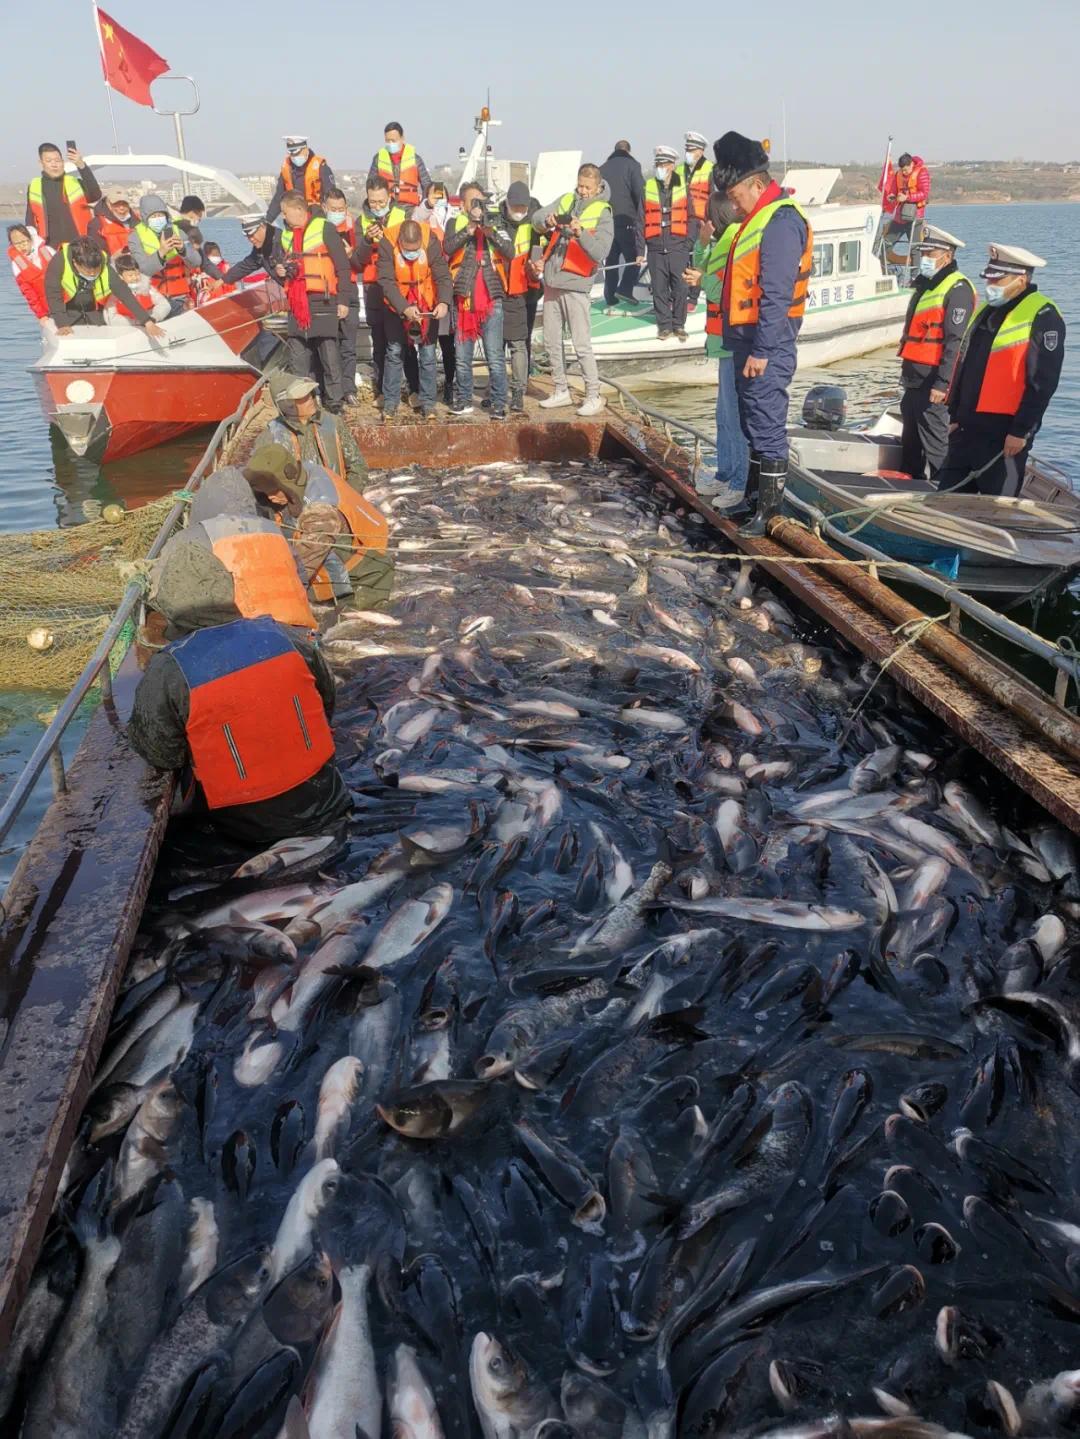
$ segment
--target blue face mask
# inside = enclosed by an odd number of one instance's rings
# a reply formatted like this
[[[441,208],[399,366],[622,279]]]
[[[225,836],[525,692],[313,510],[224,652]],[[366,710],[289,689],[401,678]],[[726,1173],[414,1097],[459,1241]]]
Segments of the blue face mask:
[[[369,206],[372,214],[379,219],[386,217],[389,213],[389,205],[379,207]]]
[[[387,141],[387,150],[392,155],[397,155],[402,150],[402,142],[398,141],[395,142]]]
[[[402,249],[401,254],[403,259],[410,263],[414,263],[420,259],[422,253],[421,250],[408,250]]]
[[[1003,305],[1009,297],[1003,286],[997,284],[987,283],[985,287],[985,294],[987,304],[992,307],[997,307]]]
[[[937,265],[931,256],[924,254],[920,256],[918,269],[921,276],[925,278],[933,278],[937,272]]]
[[[169,223],[167,215],[161,214],[155,214],[150,217],[147,222],[150,229],[156,233],[162,233]]]

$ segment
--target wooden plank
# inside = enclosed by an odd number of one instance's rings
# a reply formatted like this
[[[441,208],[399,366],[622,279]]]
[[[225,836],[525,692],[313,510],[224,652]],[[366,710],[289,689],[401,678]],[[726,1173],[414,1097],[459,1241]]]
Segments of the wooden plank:
[[[889,675],[1072,832],[1080,834],[1080,767],[944,663],[914,645],[907,647],[874,607],[828,578],[828,568],[795,564],[763,566],[763,572],[783,585],[805,605],[863,653],[880,664],[888,663]],[[712,524],[731,546],[751,557],[791,558],[792,551],[771,539],[756,540],[743,537],[693,489],[688,454],[657,432],[621,415],[611,417],[601,456],[626,451]],[[969,651],[973,663],[996,669],[991,661],[958,638],[955,642]]]
[[[5,1116],[0,1155],[0,1351],[6,1345],[41,1245],[63,1169],[105,1037],[126,960],[137,929],[168,816],[173,781],[150,772],[125,742],[124,729],[138,676],[133,649],[123,663],[114,683],[115,707],[99,706],[70,768],[67,791],[53,801],[19,863],[6,895],[6,913],[0,932],[0,976],[6,1025],[0,1056],[0,1111]]]

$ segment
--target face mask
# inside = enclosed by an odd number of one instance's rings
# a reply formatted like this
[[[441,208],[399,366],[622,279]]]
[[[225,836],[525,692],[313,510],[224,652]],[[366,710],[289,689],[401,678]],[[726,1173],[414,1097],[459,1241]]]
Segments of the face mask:
[[[327,218],[335,227],[340,228],[344,227],[348,221],[348,211],[327,211]]]
[[[671,172],[670,167],[664,166],[655,166],[655,173],[656,177],[661,183],[666,183]]]
[[[150,229],[154,232],[160,234],[167,227],[169,222],[167,215],[159,214],[150,217],[147,222]]]
[[[308,153],[306,147],[299,149],[290,149],[289,154],[293,163],[298,165],[304,162]]]
[[[387,141],[387,150],[392,155],[397,155],[402,150],[402,144],[400,141],[396,142],[391,142]]]
[[[420,259],[422,251],[418,250],[408,250],[402,249],[401,252],[403,259],[410,263],[414,263]]]
[[[991,283],[985,284],[985,293],[987,304],[992,307],[997,307],[1003,305],[1007,301],[1009,297],[1004,287],[1000,285]]]
[[[935,276],[937,272],[937,267],[936,263],[932,257],[924,254],[920,256],[919,265],[919,273],[922,277],[931,278]]]
[[[381,207],[369,206],[373,215],[379,219],[386,217],[389,213],[389,204]]]
[[[447,199],[440,199],[435,201],[432,207],[432,213],[441,219],[446,215],[449,207]]]
[[[514,223],[519,224],[523,222],[527,219],[528,214],[528,210],[510,210],[508,213],[510,218]]]
[[[690,151],[685,151],[685,161],[688,166],[693,167],[697,161],[697,157],[695,153]]]

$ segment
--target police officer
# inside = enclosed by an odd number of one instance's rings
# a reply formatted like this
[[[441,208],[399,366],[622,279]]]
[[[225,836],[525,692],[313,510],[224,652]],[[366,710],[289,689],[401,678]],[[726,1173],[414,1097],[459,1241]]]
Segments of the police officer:
[[[714,163],[705,156],[707,138],[699,132],[687,131],[684,138],[685,149],[684,162],[676,168],[688,187],[691,218],[691,238],[695,243],[697,239],[696,227],[706,220],[711,187],[711,179]],[[700,285],[690,285],[688,296],[688,312],[692,314],[696,310],[700,294]]]
[[[303,196],[314,214],[323,215],[322,204],[328,193],[336,184],[332,169],[326,160],[312,151],[305,135],[291,135],[283,137],[287,152],[280,170],[275,190],[267,212],[267,219],[272,223],[279,215],[282,202],[286,194],[295,191]]]
[[[1022,486],[1030,447],[1061,376],[1066,326],[1057,305],[1033,284],[1033,271],[1045,267],[1046,261],[1021,247],[992,244],[982,277],[985,281],[985,303],[977,310],[963,342],[948,401],[951,422],[947,458],[936,478],[939,490],[976,490],[984,494],[1017,497]]]
[[[683,275],[689,264],[691,249],[689,194],[685,176],[676,165],[677,155],[672,147],[657,145],[654,154],[654,174],[645,183],[637,237],[638,263],[643,264],[647,257],[651,278],[658,340],[665,341],[674,337],[683,342],[687,341],[686,322],[688,291]]]
[[[751,448],[744,504],[730,513],[738,519],[757,509],[740,533],[760,537],[782,505],[788,462],[787,421],[790,383],[796,366],[796,348],[812,266],[813,236],[809,222],[798,205],[769,177],[767,152],[760,143],[731,130],[714,143],[715,187],[732,201],[741,219],[726,266],[721,299],[725,348],[732,352],[741,426]]]
[[[960,348],[975,305],[974,284],[957,268],[956,251],[964,246],[963,242],[938,226],[923,224],[920,238],[914,245],[918,268],[900,342],[903,434],[900,469],[916,478],[933,477],[943,465],[948,446],[949,414],[945,404]]]

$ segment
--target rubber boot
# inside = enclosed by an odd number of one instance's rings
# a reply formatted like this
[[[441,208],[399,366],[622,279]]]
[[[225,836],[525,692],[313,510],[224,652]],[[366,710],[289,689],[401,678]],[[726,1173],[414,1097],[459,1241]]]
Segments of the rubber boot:
[[[759,487],[761,464],[761,458],[757,451],[750,450],[746,487],[744,493],[731,503],[722,507],[721,512],[727,520],[740,521],[747,519],[754,513]]]
[[[769,522],[779,513],[782,507],[787,473],[787,459],[762,458],[760,462],[760,491],[756,512],[750,521],[739,527],[739,535],[759,538],[765,536]]]

